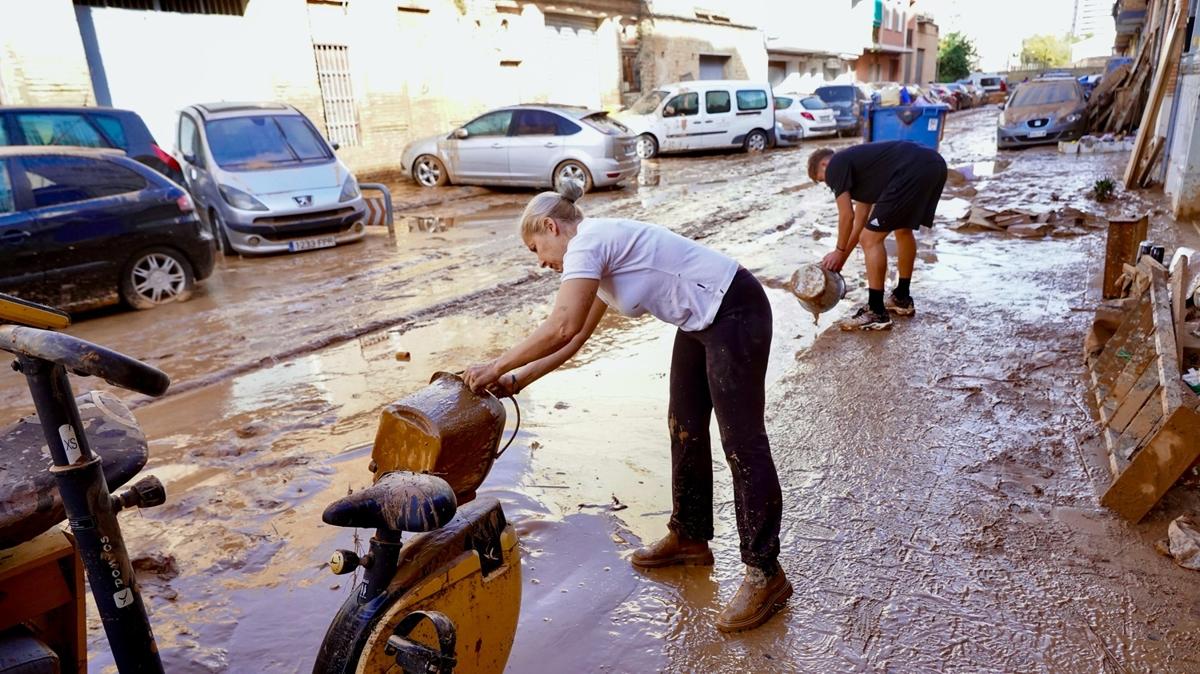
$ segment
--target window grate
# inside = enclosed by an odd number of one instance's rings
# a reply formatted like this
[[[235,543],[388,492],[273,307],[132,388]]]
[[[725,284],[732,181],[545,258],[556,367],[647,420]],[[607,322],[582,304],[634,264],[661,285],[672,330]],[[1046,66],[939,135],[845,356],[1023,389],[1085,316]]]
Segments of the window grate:
[[[360,130],[352,86],[352,82],[347,45],[315,44],[314,49],[319,83],[322,97],[326,127],[326,134],[329,140],[342,146],[356,146],[360,144]]]
[[[247,0],[74,0],[74,5],[94,7],[196,14],[227,15],[244,16]]]

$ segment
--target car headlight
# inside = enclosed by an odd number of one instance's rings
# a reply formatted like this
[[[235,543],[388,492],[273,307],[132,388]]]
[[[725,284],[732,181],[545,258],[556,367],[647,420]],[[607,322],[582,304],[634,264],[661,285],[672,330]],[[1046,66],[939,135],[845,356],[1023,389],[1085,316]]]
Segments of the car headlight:
[[[1082,113],[1072,113],[1065,118],[1065,123],[1074,123],[1078,121],[1082,118]]]
[[[267,206],[249,194],[236,188],[226,185],[220,185],[219,190],[226,203],[233,207],[241,210],[258,211],[264,211],[268,210]]]
[[[343,184],[339,198],[339,202],[345,202],[359,197],[361,193],[356,179],[352,175],[347,177],[347,178]]]

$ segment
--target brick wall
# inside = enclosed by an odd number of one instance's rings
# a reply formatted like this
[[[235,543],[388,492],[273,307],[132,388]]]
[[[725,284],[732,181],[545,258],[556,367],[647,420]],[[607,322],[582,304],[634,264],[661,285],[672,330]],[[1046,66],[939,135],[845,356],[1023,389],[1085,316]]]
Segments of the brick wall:
[[[71,0],[39,0],[35,3],[24,0],[0,0],[0,104],[21,104],[86,105],[96,103]]]
[[[675,17],[655,16],[643,19],[641,30],[641,59],[643,91],[648,91],[654,87],[687,79],[700,79],[699,65],[701,55],[726,57],[725,78],[766,81],[768,58],[761,31],[754,29],[689,20]]]

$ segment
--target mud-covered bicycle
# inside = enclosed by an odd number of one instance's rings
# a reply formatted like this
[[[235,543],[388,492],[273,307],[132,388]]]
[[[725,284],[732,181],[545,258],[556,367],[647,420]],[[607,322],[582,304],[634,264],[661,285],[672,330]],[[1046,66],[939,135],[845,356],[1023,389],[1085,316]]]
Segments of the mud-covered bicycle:
[[[364,576],[332,620],[317,654],[314,674],[386,672],[501,672],[506,664],[516,627],[521,593],[519,549],[516,534],[496,499],[474,495],[497,457],[505,419],[504,407],[495,397],[474,395],[455,374],[437,373],[428,387],[385,408],[372,454],[373,485],[331,503],[321,516],[327,524],[375,530],[365,554],[339,549],[329,564],[335,574],[362,572]],[[32,596],[30,584],[66,589],[82,623],[82,583],[72,583],[63,547],[72,545],[83,567],[118,671],[160,673],[163,666],[116,515],[120,510],[160,506],[167,498],[162,483],[149,475],[115,496],[110,493],[137,475],[148,460],[147,442],[131,411],[114,395],[95,391],[75,397],[67,373],[97,377],[120,388],[152,396],[163,396],[171,382],[166,374],[136,359],[60,332],[70,318],[54,310],[0,294],[0,348],[16,356],[12,367],[25,376],[37,413],[1,431],[0,464],[0,597]],[[26,601],[0,613],[0,655],[32,672],[86,671],[86,649],[81,635],[46,602]],[[58,539],[51,529],[66,519],[69,524]]]

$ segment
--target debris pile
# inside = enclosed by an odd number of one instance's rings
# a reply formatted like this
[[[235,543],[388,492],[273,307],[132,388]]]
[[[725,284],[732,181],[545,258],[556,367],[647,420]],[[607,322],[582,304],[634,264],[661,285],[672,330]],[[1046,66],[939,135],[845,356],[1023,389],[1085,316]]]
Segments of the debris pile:
[[[1099,218],[1074,208],[1068,207],[1041,213],[1023,209],[1008,209],[1000,211],[994,211],[981,207],[975,206],[952,228],[959,232],[990,231],[1003,232],[1022,238],[1042,238],[1048,235],[1059,237],[1067,237],[1085,234],[1090,230],[1100,229],[1105,226]]]
[[[1058,141],[1058,152],[1065,154],[1095,154],[1131,151],[1134,147],[1134,138],[1119,134],[1106,133],[1100,136],[1088,134],[1077,141]]]
[[[1132,64],[1123,64],[1103,77],[1087,101],[1088,128],[1095,134],[1125,134],[1136,128],[1141,118],[1141,111],[1145,101],[1151,70],[1148,49],[1141,49]]]

